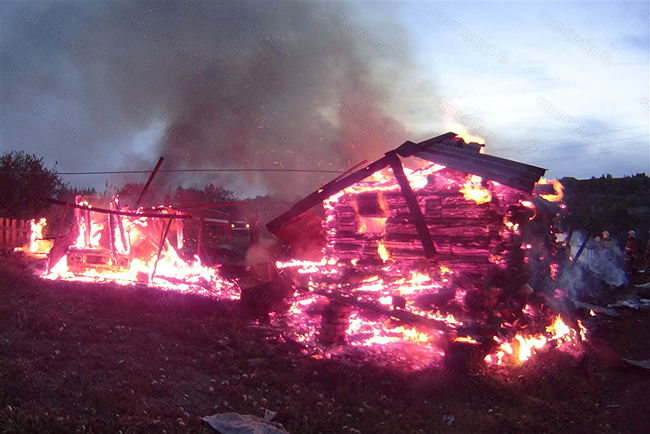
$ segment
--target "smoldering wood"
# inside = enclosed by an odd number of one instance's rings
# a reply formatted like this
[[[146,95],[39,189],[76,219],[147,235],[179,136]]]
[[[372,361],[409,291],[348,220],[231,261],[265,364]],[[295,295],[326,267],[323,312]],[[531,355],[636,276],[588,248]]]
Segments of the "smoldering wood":
[[[622,315],[613,309],[605,307],[595,305],[575,300],[573,303],[577,308],[582,308],[592,310],[596,312],[602,313],[614,317],[619,317]]]
[[[360,300],[352,294],[351,296],[347,296],[322,290],[313,290],[313,294],[327,298],[340,304],[344,304],[357,309],[368,312],[419,328],[424,329],[441,331],[450,336],[471,337],[481,344],[489,346],[494,345],[493,336],[499,335],[506,335],[510,332],[497,325],[483,324],[467,322],[465,325],[456,327],[452,329],[445,321],[426,318],[412,313],[407,310],[399,309],[390,309],[386,306],[373,302]],[[341,321],[339,325],[344,325],[347,329],[347,324]]]
[[[412,325],[425,327],[431,329],[449,331],[449,326],[443,321],[438,321],[422,317],[405,310],[394,310],[390,309],[386,306],[374,302],[358,300],[355,296],[345,296],[341,294],[332,293],[322,290],[314,290],[313,293],[330,299],[362,310],[366,310],[373,313],[399,320]]]

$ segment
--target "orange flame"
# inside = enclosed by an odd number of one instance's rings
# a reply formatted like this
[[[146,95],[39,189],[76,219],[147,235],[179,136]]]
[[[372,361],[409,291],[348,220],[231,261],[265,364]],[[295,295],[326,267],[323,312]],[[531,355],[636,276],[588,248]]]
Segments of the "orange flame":
[[[540,333],[534,336],[519,334],[516,335],[512,342],[503,342],[495,337],[495,341],[501,344],[499,348],[496,352],[485,357],[485,361],[490,364],[496,363],[497,365],[501,365],[507,357],[516,355],[516,362],[522,362],[528,360],[536,351],[546,347],[550,341],[555,341],[557,349],[561,347],[566,343],[570,348],[574,348],[573,345],[578,339],[578,333],[566,325],[558,314],[554,319],[552,324],[546,327],[546,334]],[[586,331],[580,322],[579,336],[584,340],[586,336]]]
[[[555,194],[539,194],[539,196],[546,200],[550,202],[559,202],[563,199],[564,191],[564,186],[557,180],[548,180],[544,178],[540,178],[538,184],[542,185],[546,185],[551,184],[556,192]]]
[[[42,232],[47,223],[45,218],[41,218],[37,223],[35,219],[30,220],[30,224],[31,230],[30,238],[29,251],[33,253],[38,253],[46,251],[52,244],[44,241]]]
[[[457,136],[463,139],[466,143],[475,142],[481,144],[485,144],[485,140],[479,136],[473,135],[469,133],[467,129],[463,125],[453,122],[448,122],[446,123],[448,131],[452,131],[457,134]]]
[[[142,257],[133,257],[133,252],[123,250],[131,248],[130,237],[147,227],[149,221],[144,218],[130,218],[119,216],[124,226],[126,240],[122,241],[120,231],[116,231],[115,252],[130,259],[126,264],[118,266],[112,262],[116,259],[110,250],[105,250],[99,245],[103,230],[109,219],[99,221],[94,218],[96,213],[92,213],[90,221],[90,242],[87,246],[84,234],[86,230],[87,219],[79,218],[80,234],[71,247],[78,248],[81,267],[68,268],[67,256],[63,256],[44,277],[51,280],[58,279],[81,281],[112,281],[121,285],[138,284],[154,284],[159,288],[218,296],[222,298],[238,298],[239,292],[235,282],[221,278],[216,268],[204,267],[196,255],[193,261],[186,261],[181,258],[173,245],[166,239],[159,259],[156,264],[157,255],[144,253]],[[89,254],[104,258],[101,267],[86,263]],[[156,275],[152,276],[155,263]]]
[[[385,262],[390,258],[390,256],[383,242],[384,241],[379,240],[377,244],[378,244],[378,253],[384,263]]]
[[[465,183],[463,187],[459,190],[464,194],[466,200],[474,200],[477,204],[481,204],[485,203],[490,202],[492,198],[490,192],[486,189],[481,186],[482,179],[480,176],[472,175]]]
[[[524,361],[529,359],[532,355],[533,349],[538,349],[542,348],[546,345],[547,341],[546,336],[532,337],[525,338],[518,334],[514,337],[519,343],[519,352],[518,357],[520,361]]]

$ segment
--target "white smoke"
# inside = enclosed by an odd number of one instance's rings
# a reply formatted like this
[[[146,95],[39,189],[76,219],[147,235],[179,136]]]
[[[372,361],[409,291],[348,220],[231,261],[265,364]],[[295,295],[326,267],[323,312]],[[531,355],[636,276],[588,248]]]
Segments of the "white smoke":
[[[577,298],[584,293],[596,296],[600,295],[602,284],[597,285],[598,281],[603,282],[612,287],[617,287],[626,284],[628,280],[622,268],[623,258],[623,253],[620,247],[612,242],[606,246],[599,240],[590,239],[581,253],[576,264],[565,268],[559,280],[561,286],[568,289],[573,298]],[[575,257],[583,244],[586,237],[585,232],[574,232],[570,242],[571,250],[571,258]]]

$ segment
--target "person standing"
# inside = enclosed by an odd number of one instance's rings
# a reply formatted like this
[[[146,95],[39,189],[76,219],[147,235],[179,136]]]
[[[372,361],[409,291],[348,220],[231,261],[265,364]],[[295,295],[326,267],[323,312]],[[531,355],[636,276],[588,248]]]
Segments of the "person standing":
[[[630,230],[628,233],[628,239],[624,251],[624,270],[626,274],[630,277],[634,272],[634,262],[636,258],[638,251],[636,241],[636,234],[634,230]]]
[[[613,248],[613,243],[610,237],[610,233],[606,230],[605,229],[602,233],[602,240],[601,242],[603,247],[610,250]]]

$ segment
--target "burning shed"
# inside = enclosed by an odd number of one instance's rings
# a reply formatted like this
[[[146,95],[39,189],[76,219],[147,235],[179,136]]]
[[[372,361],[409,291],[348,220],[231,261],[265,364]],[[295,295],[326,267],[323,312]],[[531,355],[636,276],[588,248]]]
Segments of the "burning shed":
[[[483,154],[478,143],[466,143],[452,132],[417,144],[409,141],[363,169],[326,184],[266,226],[280,236],[291,232],[294,244],[302,231],[303,213],[322,201],[327,215],[322,223],[325,235],[320,261],[295,260],[277,263],[279,268],[292,269],[304,292],[291,311],[298,325],[308,322],[304,317],[312,317],[315,328],[304,333],[299,339],[315,338],[326,344],[344,341],[355,345],[416,343],[440,354],[451,355],[457,347],[471,347],[488,360],[500,363],[503,358],[516,353],[520,361],[528,358],[534,348],[553,340],[559,345],[578,336],[548,306],[548,290],[561,260],[561,250],[554,248],[553,213],[537,211],[536,203],[549,204],[535,192],[545,169]],[[417,156],[432,163],[414,171],[403,168],[400,157]],[[557,334],[559,324],[567,328]]]
[[[376,162],[359,171],[326,185],[297,204],[290,210],[267,225],[270,231],[282,237],[293,223],[301,223],[303,213],[320,201],[324,202],[327,214],[324,225],[327,231],[324,257],[345,260],[355,265],[379,260],[413,264],[427,257],[442,266],[473,278],[494,274],[497,269],[515,269],[520,267],[512,253],[518,249],[520,226],[534,218],[533,189],[544,173],[544,169],[479,153],[482,145],[465,142],[452,132],[417,144],[408,142]],[[407,175],[398,156],[415,156],[434,162]],[[379,171],[390,166],[393,176]],[[305,235],[294,229],[293,234]]]

